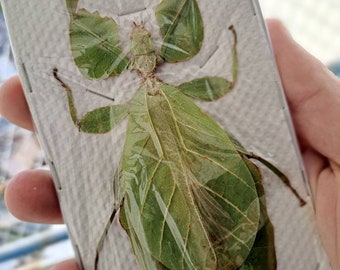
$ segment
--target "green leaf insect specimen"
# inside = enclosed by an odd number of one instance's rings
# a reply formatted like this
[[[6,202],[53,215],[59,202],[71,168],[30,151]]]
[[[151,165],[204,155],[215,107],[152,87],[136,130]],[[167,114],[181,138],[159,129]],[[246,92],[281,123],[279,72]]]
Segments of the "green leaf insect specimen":
[[[116,127],[124,118],[128,117],[126,137],[120,164],[115,179],[117,197],[114,208],[96,250],[94,269],[99,269],[103,244],[116,213],[119,212],[120,223],[127,233],[141,269],[200,269],[224,270],[243,269],[276,269],[273,227],[267,213],[261,174],[251,159],[256,159],[264,164],[290,188],[303,206],[304,201],[290,184],[284,174],[269,162],[254,154],[248,152],[218,124],[191,100],[213,101],[222,97],[232,90],[236,82],[238,74],[237,33],[233,25],[228,28],[233,40],[231,48],[232,62],[232,80],[214,76],[205,76],[174,87],[156,77],[157,67],[163,64],[185,61],[193,57],[200,51],[204,37],[204,27],[197,0],[161,0],[154,11],[162,39],[161,47],[156,49],[152,36],[144,26],[135,24],[131,36],[130,55],[125,55],[120,48],[118,24],[111,18],[103,17],[97,12],[92,13],[84,9],[78,9],[78,0],[67,0],[66,4],[70,17],[70,42],[74,61],[83,76],[90,79],[104,79],[116,76],[126,71],[137,72],[141,78],[140,86],[129,103],[103,107],[90,111],[82,117],[78,117],[71,88],[59,77],[57,67],[52,73],[66,91],[70,113],[73,122],[81,132],[99,134],[107,132]]]

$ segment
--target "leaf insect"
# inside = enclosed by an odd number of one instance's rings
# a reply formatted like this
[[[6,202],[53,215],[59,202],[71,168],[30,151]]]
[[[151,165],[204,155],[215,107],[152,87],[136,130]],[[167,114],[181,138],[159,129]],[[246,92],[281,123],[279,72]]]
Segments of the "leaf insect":
[[[206,76],[175,86],[165,83],[156,77],[156,68],[163,63],[174,63],[189,60],[201,50],[204,34],[203,20],[196,0],[162,0],[156,7],[155,13],[163,43],[157,51],[151,35],[142,25],[135,25],[131,34],[131,57],[125,56],[119,46],[118,25],[112,18],[103,17],[97,12],[92,13],[84,9],[78,9],[78,0],[65,0],[70,18],[69,36],[74,61],[83,76],[95,80],[117,76],[128,70],[137,72],[141,78],[141,85],[129,103],[102,107],[89,112],[79,119],[71,88],[59,78],[57,67],[53,72],[55,78],[66,92],[71,119],[81,132],[99,134],[105,133],[116,127],[124,118],[128,117],[126,137],[120,165],[116,178],[118,199],[97,247],[94,268],[97,269],[103,244],[116,213],[120,210],[120,223],[127,233],[141,269],[216,269],[220,270],[249,269],[276,269],[273,227],[267,213],[261,174],[251,159],[257,159],[275,173],[297,197],[301,205],[305,203],[282,172],[266,160],[245,150],[240,143],[229,135],[209,116],[200,109],[191,99],[213,101],[222,97],[234,88],[238,74],[237,34],[233,24],[228,28],[233,37],[232,56],[232,81],[216,76]]]

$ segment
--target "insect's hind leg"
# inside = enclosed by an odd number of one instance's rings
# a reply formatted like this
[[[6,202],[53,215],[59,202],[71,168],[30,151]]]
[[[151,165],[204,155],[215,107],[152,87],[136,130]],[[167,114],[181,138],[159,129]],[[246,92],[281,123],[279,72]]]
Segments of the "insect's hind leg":
[[[265,159],[253,153],[242,153],[248,158],[255,159],[262,163],[264,165],[280,178],[280,179],[291,191],[299,201],[300,205],[300,206],[304,206],[306,203],[306,202],[301,196],[295,188],[291,185],[290,181],[286,175],[275,166],[271,163]]]
[[[104,242],[107,237],[109,230],[113,223],[115,217],[122,204],[122,202],[118,208],[116,204],[114,204],[114,208],[106,224],[103,232],[97,245],[96,250],[94,265],[94,269],[97,270],[98,268],[99,257],[100,253],[103,248]]]

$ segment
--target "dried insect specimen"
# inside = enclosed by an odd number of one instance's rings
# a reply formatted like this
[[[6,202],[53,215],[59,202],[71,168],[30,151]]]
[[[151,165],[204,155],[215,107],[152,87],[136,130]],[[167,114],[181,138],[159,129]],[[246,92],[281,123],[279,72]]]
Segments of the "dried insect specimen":
[[[207,101],[212,101],[222,97],[234,88],[238,75],[237,34],[233,26],[228,27],[234,41],[231,49],[232,59],[232,80],[214,76],[199,78],[177,86],[169,85],[156,77],[157,67],[162,64],[186,61],[200,52],[204,34],[203,22],[196,0],[163,0],[158,4],[155,13],[163,42],[159,49],[155,48],[151,34],[141,25],[135,25],[131,35],[131,57],[126,56],[119,47],[118,26],[114,20],[83,9],[77,10],[78,1],[66,0],[70,17],[70,40],[74,61],[85,78],[100,79],[117,76],[126,70],[135,71],[141,76],[141,85],[129,103],[98,108],[79,118],[77,113],[71,88],[61,80],[55,68],[54,76],[66,91],[72,121],[82,132],[99,134],[107,132],[116,127],[124,118],[128,117],[126,138],[119,170],[116,177],[118,198],[115,204],[115,210],[112,214],[97,248],[95,264],[97,268],[103,241],[115,215],[119,209],[121,224],[128,234],[134,251],[141,268],[150,269],[276,269],[273,227],[268,217],[260,173],[255,164],[249,159],[257,159],[279,176],[294,193],[303,205],[303,200],[291,186],[287,178],[275,167],[267,161],[247,151],[233,138],[195,104],[191,98]]]

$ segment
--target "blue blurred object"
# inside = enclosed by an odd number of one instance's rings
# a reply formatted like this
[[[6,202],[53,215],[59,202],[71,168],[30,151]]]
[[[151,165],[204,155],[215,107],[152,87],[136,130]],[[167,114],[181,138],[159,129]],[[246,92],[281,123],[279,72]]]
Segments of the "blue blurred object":
[[[64,240],[68,239],[68,233],[66,227],[61,226],[59,227],[53,227],[49,229],[39,233],[34,234],[30,236],[16,240],[16,241],[0,247],[0,262],[2,262],[15,258],[21,257],[25,255],[31,254],[34,252],[38,251],[47,246],[54,243]]]
[[[4,182],[7,177],[6,166],[12,151],[13,141],[15,129],[15,126],[0,116],[0,184]],[[1,243],[1,237],[0,239],[0,245]],[[0,211],[1,209],[1,204],[0,206]],[[1,214],[0,212],[0,216],[1,218]],[[1,202],[1,197],[0,200]]]
[[[11,52],[10,44],[4,18],[3,15],[1,8],[0,10],[0,83],[7,79],[8,78],[16,74],[16,72],[15,65],[13,60],[13,56]]]
[[[334,63],[328,66],[328,67],[336,76],[340,77],[340,62],[335,62],[337,63]]]

